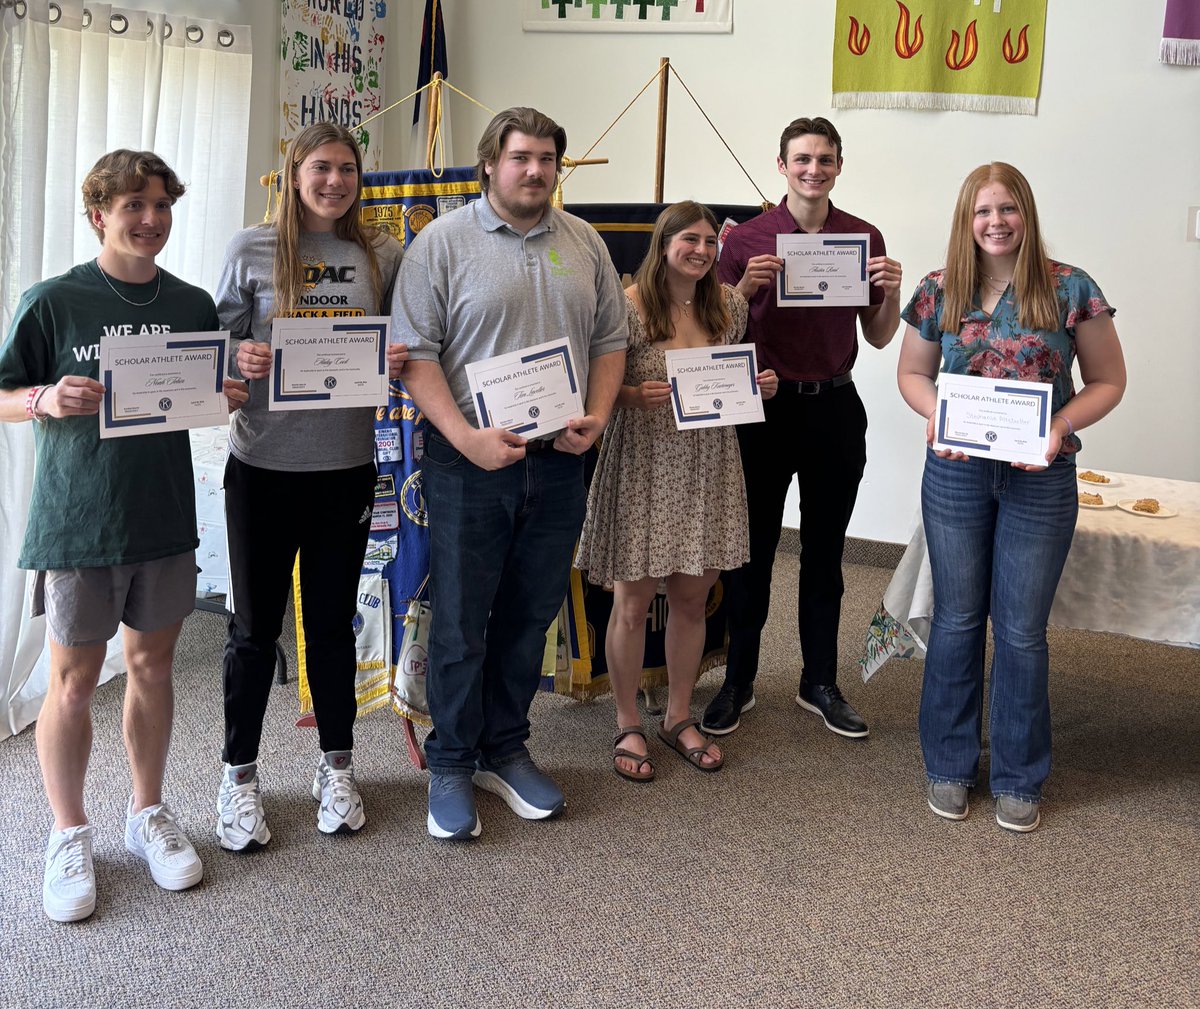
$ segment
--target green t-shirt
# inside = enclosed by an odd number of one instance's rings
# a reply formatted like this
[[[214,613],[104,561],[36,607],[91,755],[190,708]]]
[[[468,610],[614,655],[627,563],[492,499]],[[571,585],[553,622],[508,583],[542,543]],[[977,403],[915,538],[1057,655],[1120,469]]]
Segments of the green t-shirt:
[[[171,432],[100,440],[97,416],[54,418],[35,424],[36,466],[28,526],[18,563],[23,569],[46,570],[137,563],[184,553],[197,547],[194,485],[188,432]],[[107,336],[158,331],[181,333],[218,330],[220,324],[210,295],[161,270],[161,289],[155,298],[156,282],[129,285],[113,279],[113,287],[132,303],[153,300],[150,305],[134,306],[115,295],[93,260],[31,287],[21,298],[7,339],[0,351],[0,390],[52,384],[67,374],[98,379],[100,342]]]

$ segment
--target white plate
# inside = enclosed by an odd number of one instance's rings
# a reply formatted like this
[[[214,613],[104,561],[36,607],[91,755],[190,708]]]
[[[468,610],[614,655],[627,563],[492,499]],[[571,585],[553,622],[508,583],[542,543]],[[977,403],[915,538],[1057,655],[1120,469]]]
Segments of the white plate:
[[[1173,517],[1177,515],[1177,511],[1168,507],[1160,501],[1160,509],[1158,513],[1152,513],[1134,510],[1133,505],[1137,499],[1133,498],[1126,498],[1117,501],[1117,507],[1127,512],[1140,517],[1161,519]]]
[[[1083,471],[1077,472],[1077,482],[1082,486],[1097,488],[1108,488],[1121,485],[1121,480],[1113,475],[1105,473],[1102,471],[1091,470],[1091,472],[1108,477],[1108,482],[1104,483],[1089,481],[1082,478],[1078,473]]]
[[[1109,497],[1105,499],[1103,504],[1096,504],[1079,501],[1079,508],[1101,510],[1116,507],[1116,501]]]

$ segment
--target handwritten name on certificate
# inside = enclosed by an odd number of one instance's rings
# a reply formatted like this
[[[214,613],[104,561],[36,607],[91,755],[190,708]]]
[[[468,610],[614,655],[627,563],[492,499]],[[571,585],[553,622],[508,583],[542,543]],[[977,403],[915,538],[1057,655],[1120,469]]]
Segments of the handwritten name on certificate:
[[[668,380],[671,387],[671,403],[677,429],[681,430],[756,422],[764,420],[761,391],[757,383],[757,361],[753,343],[734,346],[718,346],[665,351]]]
[[[560,339],[467,365],[466,371],[480,428],[500,427],[527,438],[539,437],[565,429],[568,418],[583,416],[583,402],[568,340]]]
[[[867,261],[870,256],[870,236],[866,234],[813,234],[798,233],[777,235],[777,255],[785,261],[777,283],[777,306],[864,306],[869,304],[870,294]]]
[[[109,336],[100,340],[100,379],[105,389],[99,417],[101,439],[224,425],[228,423],[228,408],[222,391],[229,351],[228,332],[206,332],[198,333],[167,333]]]
[[[270,377],[269,411],[376,407],[388,401],[388,373],[386,356],[391,320],[385,316],[363,316],[334,319],[298,318],[274,319],[272,325],[272,371]]]
[[[1052,386],[1048,383],[1003,379],[995,379],[966,375],[942,374],[938,376],[934,450],[950,449],[974,457],[1045,466],[1049,440]]]

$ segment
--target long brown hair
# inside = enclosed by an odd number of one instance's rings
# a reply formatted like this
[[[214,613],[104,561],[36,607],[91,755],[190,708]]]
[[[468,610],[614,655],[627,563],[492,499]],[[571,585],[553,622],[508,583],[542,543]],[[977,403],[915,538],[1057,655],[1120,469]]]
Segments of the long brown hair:
[[[383,291],[383,283],[375,247],[386,239],[385,233],[375,228],[362,226],[360,209],[362,193],[362,157],[360,148],[352,133],[340,124],[326,122],[309,125],[295,137],[288,149],[280,199],[272,225],[278,231],[273,268],[274,302],[272,312],[273,317],[288,317],[295,311],[304,290],[304,267],[299,252],[299,237],[303,229],[303,206],[296,183],[298,168],[313,151],[328,143],[342,144],[352,151],[357,170],[357,189],[353,203],[335,223],[334,233],[340,239],[354,242],[363,249],[369,264],[374,310],[378,312]]]
[[[701,220],[709,224],[717,234],[718,226],[715,216],[707,207],[692,201],[683,201],[665,208],[656,220],[648,251],[634,278],[642,308],[645,326],[650,343],[668,340],[675,334],[670,315],[671,303],[666,280],[665,249],[670,239]],[[717,343],[730,322],[730,314],[716,276],[716,262],[697,283],[693,302],[697,324],[709,334],[710,342]]]
[[[1020,324],[1029,329],[1056,330],[1059,323],[1059,309],[1052,266],[1046,254],[1033,195],[1029,183],[1018,169],[1004,162],[993,162],[974,169],[964,180],[954,209],[944,279],[942,330],[955,335],[959,332],[963,315],[974,302],[981,280],[977,246],[973,235],[973,222],[978,192],[987,185],[1001,184],[1008,190],[1024,224],[1025,232],[1014,269],[1013,282]]]

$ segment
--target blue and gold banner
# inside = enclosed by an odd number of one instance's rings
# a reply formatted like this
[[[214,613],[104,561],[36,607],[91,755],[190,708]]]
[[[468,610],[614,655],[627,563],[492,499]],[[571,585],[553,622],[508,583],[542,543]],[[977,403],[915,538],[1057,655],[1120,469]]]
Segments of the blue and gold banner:
[[[364,172],[363,179],[362,222],[387,231],[396,237],[406,248],[421,228],[437,217],[481,197],[475,166],[445,168],[437,175],[426,169],[395,171]]]
[[[376,460],[379,475],[365,570],[381,570],[389,588],[392,664],[396,665],[404,635],[404,620],[410,600],[428,598],[429,544],[427,515],[419,466],[429,425],[400,381],[389,382],[389,403],[377,410],[375,426]],[[475,166],[447,168],[437,175],[426,169],[363,173],[362,221],[390,232],[407,248],[420,229],[436,218],[481,197]]]
[[[376,574],[385,584],[375,591],[360,587],[356,625],[359,686],[369,681],[371,690],[359,690],[360,714],[378,705],[378,641],[389,642],[391,674],[395,671],[404,637],[404,619],[412,599],[428,599],[429,546],[428,523],[420,467],[428,424],[400,381],[391,381],[387,404],[376,409],[375,455],[378,472],[368,545],[363,567],[365,585]],[[392,233],[406,248],[421,228],[437,217],[481,196],[474,166],[444,169],[438,176],[427,170],[363,172],[362,221]],[[301,710],[310,709],[305,666],[303,628],[297,619]],[[390,634],[377,634],[380,621],[390,623]],[[294,595],[299,606],[298,581]]]

